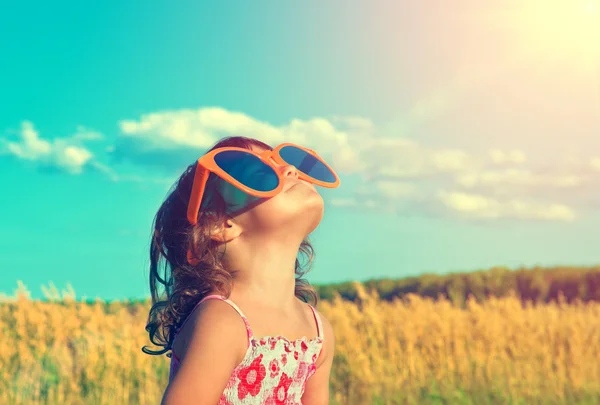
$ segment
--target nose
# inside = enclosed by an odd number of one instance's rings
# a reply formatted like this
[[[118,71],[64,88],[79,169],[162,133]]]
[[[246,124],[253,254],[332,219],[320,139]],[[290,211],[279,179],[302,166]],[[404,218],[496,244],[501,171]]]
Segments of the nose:
[[[297,168],[293,165],[287,165],[283,167],[282,172],[284,177],[293,177],[298,178],[298,172]]]

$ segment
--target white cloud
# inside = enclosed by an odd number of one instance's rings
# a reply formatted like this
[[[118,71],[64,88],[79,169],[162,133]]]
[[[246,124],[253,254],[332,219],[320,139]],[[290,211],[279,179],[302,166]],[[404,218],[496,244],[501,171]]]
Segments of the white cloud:
[[[74,140],[85,141],[96,141],[104,139],[104,135],[101,133],[87,128],[83,126],[78,126],[75,134],[70,138]]]
[[[308,120],[292,119],[287,125],[275,126],[255,119],[243,113],[228,111],[222,108],[211,107],[205,108],[158,112],[142,115],[139,120],[124,120],[119,123],[122,133],[115,152],[119,155],[135,160],[139,163],[160,164],[156,157],[156,153],[173,152],[177,157],[163,159],[164,167],[176,165],[172,160],[188,161],[192,156],[197,156],[211,147],[220,139],[227,136],[244,136],[258,139],[273,146],[283,142],[293,142],[318,150],[320,154],[327,155],[341,154],[334,159],[342,164],[352,158],[352,152],[348,144],[348,136],[346,132],[337,129],[329,120],[317,117]],[[358,125],[365,126],[365,121],[348,119],[342,122],[347,126]]]
[[[438,196],[439,200],[449,209],[466,217],[486,219],[510,218],[517,219],[553,220],[570,221],[575,219],[576,215],[572,208],[562,204],[551,204],[522,200],[516,198],[502,201],[481,195],[457,192],[439,191]]]
[[[5,147],[8,153],[15,156],[20,159],[32,161],[58,168],[72,174],[77,174],[81,173],[84,166],[93,158],[93,154],[86,148],[78,145],[77,141],[87,136],[89,140],[91,132],[82,133],[81,131],[72,138],[56,139],[50,141],[40,138],[39,133],[31,122],[23,120],[19,134],[19,140],[15,142],[4,140]],[[94,139],[98,139],[98,133],[93,133]]]
[[[356,171],[367,172],[369,176],[395,179],[424,178],[428,176],[441,175],[479,169],[484,163],[482,159],[463,150],[455,148],[428,148],[412,140],[401,138],[372,137],[367,139],[358,139],[354,137],[349,137],[349,146],[353,152],[350,156],[352,160],[344,162],[342,157],[338,156],[344,167],[350,166],[351,161],[355,164]]]
[[[523,151],[518,149],[505,151],[500,149],[492,149],[488,152],[493,163],[498,164],[514,163],[517,164],[524,163],[527,159],[526,155]]]
[[[412,117],[423,121],[439,115],[441,113],[446,111],[450,106],[452,99],[450,92],[451,89],[442,89],[444,90],[439,90],[431,94],[427,97],[419,100],[414,104],[410,112]]]
[[[288,124],[279,128],[280,136],[271,143],[275,144],[284,141],[297,143],[312,148],[318,148],[321,153],[331,154],[341,148],[348,147],[348,136],[345,132],[338,130],[327,120],[323,118],[314,118],[306,121],[295,119]]]
[[[64,168],[68,171],[74,173],[80,173],[82,168],[93,156],[91,152],[85,148],[66,144],[58,141],[55,147],[55,153],[54,160],[57,165]]]
[[[358,206],[358,202],[356,199],[352,198],[333,198],[329,200],[329,203],[333,205],[333,206],[344,207],[354,207]]]
[[[145,150],[152,149],[171,149],[179,147],[208,148],[214,143],[215,135],[211,130],[216,123],[223,122],[222,111],[218,109],[206,112],[188,110],[160,112],[143,115],[139,121],[125,120],[119,123],[122,132],[125,137],[137,138],[143,141]],[[243,127],[243,115],[231,114],[232,121],[237,121],[238,127]],[[230,121],[229,126],[232,126]]]
[[[273,145],[283,142],[294,142],[314,149],[328,158],[340,173],[348,174],[369,172],[372,176],[396,178],[416,177],[442,173],[451,173],[474,169],[482,165],[483,160],[457,148],[437,149],[426,148],[411,140],[397,137],[375,137],[375,126],[370,120],[360,117],[336,117],[329,119],[317,117],[305,120],[293,119],[283,126],[275,126],[255,119],[245,114],[214,107],[192,110],[165,111],[143,115],[137,120],[124,120],[119,123],[122,133],[116,152],[142,163],[156,163],[156,152],[182,151],[181,159],[189,159],[191,149],[197,155],[209,148],[224,136],[244,136],[256,138]],[[169,161],[164,162],[170,166]]]
[[[364,210],[375,210],[381,214],[395,214],[400,211],[398,205],[391,202],[383,203],[378,199],[365,197],[357,198],[349,198],[333,198],[328,200],[328,203],[335,207]]]
[[[21,133],[20,131],[21,142],[16,143],[8,141],[6,145],[9,152],[22,159],[31,160],[37,160],[43,157],[48,156],[52,153],[52,147],[49,142],[39,138],[39,133],[34,128],[32,122],[24,121],[21,126]]]
[[[522,165],[530,160],[523,150],[492,148],[486,153],[475,153],[459,147],[442,147],[426,146],[412,139],[396,136],[382,136],[377,126],[368,118],[337,116],[330,118],[293,119],[283,125],[275,126],[238,112],[233,112],[220,108],[201,108],[196,110],[165,111],[142,115],[138,120],[126,120],[119,122],[122,134],[114,152],[130,158],[139,163],[179,169],[183,163],[193,160],[225,136],[247,136],[275,145],[282,142],[295,142],[314,149],[324,156],[342,176],[358,174],[363,176],[363,183],[359,184],[352,195],[329,200],[332,205],[362,209],[376,209],[382,212],[418,209],[423,213],[444,209],[468,218],[524,218],[546,220],[565,220],[574,218],[573,204],[564,204],[567,200],[572,203],[579,197],[572,191],[591,184],[589,174],[581,171],[555,170],[536,171],[531,168],[510,168],[499,170],[498,165]],[[411,114],[424,117],[446,107],[445,96],[441,94],[417,106]],[[458,185],[467,189],[467,193],[446,193],[437,191]],[[558,194],[551,191],[569,189],[569,193]],[[591,165],[600,168],[600,159]],[[563,202],[548,204],[545,200]],[[535,202],[530,199],[531,195],[537,196]]]
[[[447,149],[445,150],[441,150],[433,151],[431,157],[432,165],[438,170],[444,172],[453,171],[461,171],[469,168],[472,163],[472,158],[469,154],[462,150],[452,149]]]
[[[580,175],[569,174],[557,175],[548,175],[537,173],[527,169],[507,169],[505,170],[487,170],[476,173],[470,173],[457,176],[456,181],[459,185],[467,188],[482,187],[516,186],[527,187],[539,187],[541,186],[559,188],[564,188],[577,187],[582,185],[586,182],[586,178]]]
[[[335,127],[342,131],[345,131],[367,136],[374,133],[376,129],[374,123],[370,119],[362,117],[356,116],[333,116],[330,120]]]
[[[119,123],[124,137],[136,137],[144,139],[146,149],[170,149],[178,147],[192,147],[200,150],[209,148],[221,138],[225,136],[245,136],[259,139],[268,144],[275,144],[287,141],[299,143],[309,147],[317,145],[329,151],[347,143],[345,132],[338,131],[328,120],[321,118],[314,118],[306,121],[294,119],[288,124],[280,127],[276,127],[238,112],[231,112],[221,108],[212,107],[195,110],[182,110],[161,112],[143,115],[139,121],[125,120]]]
[[[391,200],[400,199],[417,195],[418,189],[416,185],[411,183],[405,182],[388,181],[383,180],[383,181],[375,181],[375,187],[378,192],[379,193],[386,198]]]
[[[544,171],[521,166],[530,160],[523,150],[493,148],[484,153],[477,154],[462,148],[426,146],[413,139],[393,135],[386,136],[370,119],[353,116],[315,117],[308,119],[292,119],[287,123],[277,126],[258,120],[243,113],[212,107],[208,108],[161,111],[142,115],[137,119],[119,121],[121,132],[116,145],[103,146],[104,150],[115,157],[127,157],[136,163],[174,169],[176,173],[225,136],[247,136],[275,145],[282,142],[295,142],[316,150],[343,176],[354,174],[362,175],[363,181],[355,187],[352,194],[330,200],[331,205],[361,209],[374,209],[380,212],[420,211],[425,214],[443,210],[467,218],[523,218],[545,220],[570,220],[575,218],[574,207],[582,208],[583,192],[597,189],[600,181],[590,170],[600,171],[600,156],[585,161],[574,155],[559,165],[559,159],[544,159]],[[81,173],[86,165],[106,175],[114,181],[147,182],[138,175],[118,175],[112,167],[95,160],[92,152],[80,143],[105,139],[102,134],[82,126],[69,138],[42,139],[31,122],[24,121],[15,142],[0,138],[1,153],[59,168],[73,174]],[[416,106],[410,114],[424,117],[446,107],[445,96],[440,94]],[[149,183],[172,184],[172,179],[148,178]],[[458,185],[463,189],[451,192],[441,191]],[[520,168],[503,167],[518,164]]]

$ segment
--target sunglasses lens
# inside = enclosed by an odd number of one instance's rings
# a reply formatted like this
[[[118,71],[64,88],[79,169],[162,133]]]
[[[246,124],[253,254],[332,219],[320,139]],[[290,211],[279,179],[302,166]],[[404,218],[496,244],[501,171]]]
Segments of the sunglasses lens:
[[[280,150],[279,154],[283,160],[289,164],[293,165],[300,171],[316,180],[329,183],[334,183],[336,180],[334,173],[317,157],[299,148],[292,146],[285,146]]]
[[[246,186],[257,191],[272,191],[278,186],[279,180],[278,176],[274,170],[253,154],[240,151],[224,151],[215,155],[214,160],[217,165],[224,171],[236,180]]]

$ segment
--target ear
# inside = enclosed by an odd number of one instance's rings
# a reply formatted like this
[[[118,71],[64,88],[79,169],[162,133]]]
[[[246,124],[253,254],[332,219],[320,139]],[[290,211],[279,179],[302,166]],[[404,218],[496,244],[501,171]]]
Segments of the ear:
[[[242,231],[240,224],[239,224],[231,218],[230,217],[219,226],[216,226],[211,233],[211,239],[220,243],[226,243],[231,241],[235,239],[241,235]]]

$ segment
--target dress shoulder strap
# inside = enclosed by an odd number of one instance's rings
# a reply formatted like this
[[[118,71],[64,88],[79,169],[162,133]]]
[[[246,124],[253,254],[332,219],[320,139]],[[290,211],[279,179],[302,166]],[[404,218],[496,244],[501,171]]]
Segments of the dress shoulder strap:
[[[232,301],[220,295],[210,295],[205,297],[199,302],[202,302],[208,299],[212,299],[215,298],[220,299],[225,302],[227,303],[235,309],[238,313],[242,319],[245,325],[247,333],[248,343],[251,344],[252,333],[250,325],[246,317],[239,307]]]
[[[176,336],[182,328],[190,317],[191,313],[196,310],[197,307],[203,302],[209,299],[219,299],[227,303],[235,309],[238,313],[242,319],[245,325],[248,339],[248,343],[251,344],[252,332],[248,321],[246,317],[241,310],[235,303],[228,299],[220,295],[213,294],[206,296],[197,303],[192,310],[188,316],[184,321],[177,331]]]
[[[324,335],[321,318],[316,310],[312,305],[308,304],[312,311],[316,321],[317,327],[318,337],[324,339]]]

